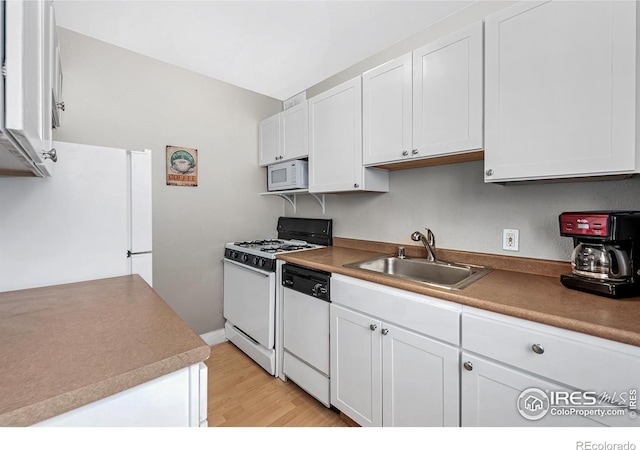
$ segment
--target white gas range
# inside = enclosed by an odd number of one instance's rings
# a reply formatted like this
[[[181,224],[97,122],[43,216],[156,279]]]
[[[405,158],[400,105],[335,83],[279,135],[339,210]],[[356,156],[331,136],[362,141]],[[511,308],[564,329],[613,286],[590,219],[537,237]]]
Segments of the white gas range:
[[[281,271],[282,261],[275,258],[277,254],[285,252],[310,250],[324,247],[332,244],[332,219],[306,219],[281,217],[278,221],[278,239],[269,239],[232,242],[225,245],[224,270],[224,303],[225,330],[226,338],[239,348],[272,375],[282,377],[282,358],[283,350],[281,325],[282,321],[282,290]]]

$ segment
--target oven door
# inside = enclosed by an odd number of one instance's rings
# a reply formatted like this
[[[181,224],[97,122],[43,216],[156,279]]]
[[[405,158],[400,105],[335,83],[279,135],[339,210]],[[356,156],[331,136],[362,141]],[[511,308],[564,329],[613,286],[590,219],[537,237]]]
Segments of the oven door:
[[[275,329],[275,273],[263,271],[225,259],[224,264],[224,287],[223,314],[226,319],[248,336],[268,349],[274,349]]]

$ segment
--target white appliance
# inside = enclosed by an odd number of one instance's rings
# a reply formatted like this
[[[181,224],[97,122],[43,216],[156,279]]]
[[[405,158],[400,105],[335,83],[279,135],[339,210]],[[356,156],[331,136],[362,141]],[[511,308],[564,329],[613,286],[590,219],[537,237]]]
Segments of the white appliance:
[[[272,191],[296,189],[303,189],[308,188],[308,162],[304,160],[294,160],[290,161],[269,165],[267,170],[268,180],[268,190]]]
[[[59,157],[54,176],[47,178],[17,177],[0,177],[0,235],[4,236],[0,241],[0,292],[138,273],[151,285],[152,281],[151,151],[133,151],[60,142],[55,142]]]
[[[326,406],[330,406],[330,273],[298,266],[287,263],[282,266],[283,303],[283,374]]]
[[[315,249],[332,244],[332,219],[305,219],[281,217],[278,222],[278,239],[255,240],[228,243],[225,247],[223,315],[225,319],[225,334],[228,339],[272,375],[281,377],[282,355],[282,339],[281,335],[282,307],[280,273],[281,261],[276,259],[277,253]]]

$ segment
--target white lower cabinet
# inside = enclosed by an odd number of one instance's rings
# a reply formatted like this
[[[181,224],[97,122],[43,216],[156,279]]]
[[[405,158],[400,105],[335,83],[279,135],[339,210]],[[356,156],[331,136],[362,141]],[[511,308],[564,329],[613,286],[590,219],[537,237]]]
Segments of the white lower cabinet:
[[[382,372],[383,413],[382,422],[384,426],[458,426],[459,398],[458,367],[458,349],[405,329],[382,323]]]
[[[536,420],[526,418],[518,412],[518,400],[522,392],[533,387],[545,392],[566,390],[566,388],[519,370],[462,352],[462,360],[464,367],[461,376],[461,397],[462,401],[461,416],[461,426],[466,427],[524,427],[539,426],[543,427],[558,426],[582,426],[591,427],[604,425],[598,419],[574,415],[567,416],[547,414]],[[533,410],[530,417],[535,417]]]
[[[331,353],[331,404],[361,426],[437,426],[592,427],[597,426],[640,427],[638,392],[640,388],[640,347],[437,299],[333,273],[330,313]]]
[[[381,334],[372,332],[371,328],[381,329],[381,323],[365,315],[332,304],[330,309],[331,359],[331,404],[362,426],[382,426],[382,363]]]
[[[461,402],[462,426],[625,426],[640,427],[637,396],[640,385],[640,348],[580,333],[464,306],[462,316]]]
[[[33,425],[40,427],[121,427],[207,427],[207,399],[208,367],[203,363],[197,363],[118,393],[51,418]]]
[[[437,336],[442,327],[448,329],[441,337],[455,339],[459,332],[459,307],[440,307],[438,300],[334,274],[332,278],[331,330],[331,404],[362,426],[459,426],[459,352],[456,342],[449,344],[431,336],[423,335],[423,329],[413,330],[396,325],[400,323],[431,329],[430,322],[434,322],[433,331]],[[362,304],[368,305],[367,311],[363,311]]]

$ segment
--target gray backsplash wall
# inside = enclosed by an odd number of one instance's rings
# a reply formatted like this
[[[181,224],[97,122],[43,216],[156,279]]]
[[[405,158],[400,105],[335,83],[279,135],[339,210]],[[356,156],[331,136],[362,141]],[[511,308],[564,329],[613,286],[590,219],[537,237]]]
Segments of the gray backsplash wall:
[[[573,246],[570,238],[561,237],[559,233],[558,216],[562,211],[608,209],[640,209],[640,178],[612,181],[571,182],[535,184],[508,184],[502,185],[483,183],[483,161],[390,171],[390,193],[381,193],[326,194],[326,213],[323,217],[319,204],[310,196],[299,196],[296,216],[334,218],[334,236],[408,244],[418,244],[410,240],[410,233],[428,227],[434,232],[437,246],[443,248],[514,256],[567,261],[570,257]],[[516,252],[502,251],[502,232],[504,228],[520,229],[520,250]],[[294,215],[291,207],[286,205],[286,215]]]

